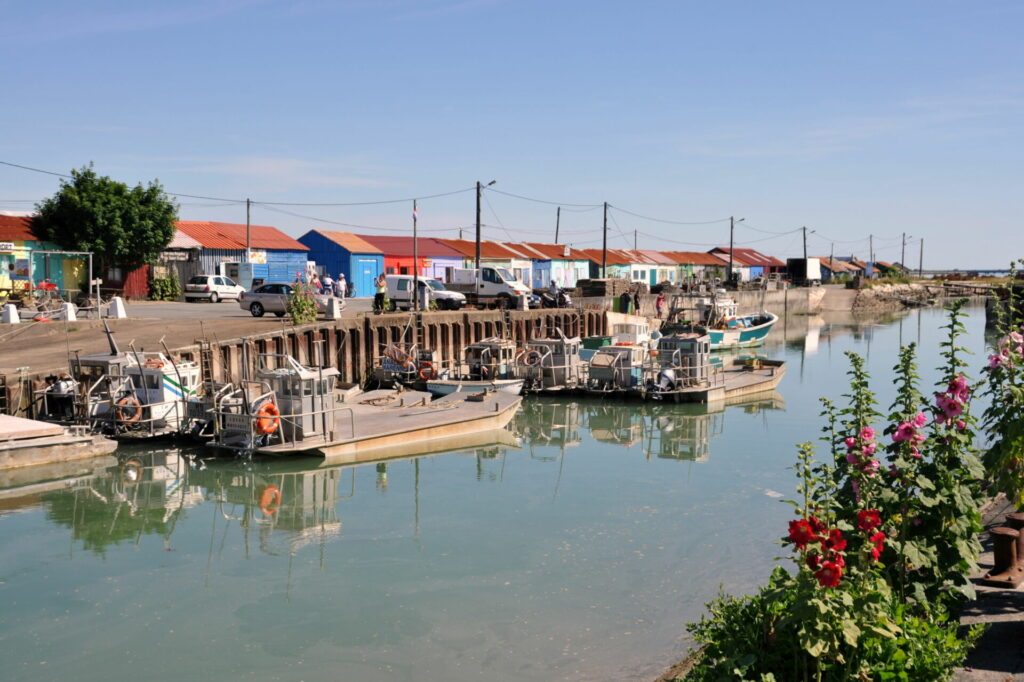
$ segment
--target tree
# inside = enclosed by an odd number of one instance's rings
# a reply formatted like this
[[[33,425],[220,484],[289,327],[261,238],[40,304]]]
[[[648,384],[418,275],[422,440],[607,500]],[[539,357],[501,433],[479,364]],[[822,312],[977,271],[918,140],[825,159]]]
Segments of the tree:
[[[101,273],[113,265],[128,270],[153,261],[173,238],[178,206],[166,194],[157,180],[144,187],[141,183],[131,188],[106,176],[98,176],[90,165],[71,171],[71,180],[62,180],[60,188],[55,195],[37,204],[38,215],[33,222],[33,231],[40,239],[57,243],[62,249],[93,252]]]

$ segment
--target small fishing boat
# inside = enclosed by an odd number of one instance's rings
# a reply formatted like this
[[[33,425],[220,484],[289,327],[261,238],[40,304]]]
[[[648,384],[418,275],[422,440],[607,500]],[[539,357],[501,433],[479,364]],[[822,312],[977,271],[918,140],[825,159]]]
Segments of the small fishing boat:
[[[106,328],[110,352],[85,355],[74,354],[69,360],[70,372],[50,377],[46,386],[36,393],[42,420],[56,423],[86,425],[92,432],[105,434],[118,439],[144,439],[178,434],[192,427],[195,410],[190,410],[190,401],[197,400],[197,391],[201,383],[199,364],[192,361],[175,361],[164,353],[137,350],[132,346],[129,351],[120,351],[110,329]]]
[[[338,390],[336,384],[339,372],[333,368],[301,366],[291,355],[259,354],[255,381],[241,383],[236,390],[220,399],[214,409],[215,435],[209,446],[241,453],[279,456],[318,455],[335,461],[352,462],[427,453],[446,446],[457,447],[462,441],[506,426],[520,406],[520,397],[491,389],[455,392],[435,400],[426,392],[399,390],[377,390],[364,393],[357,388]]]
[[[599,347],[590,357],[587,373],[587,379],[584,389],[587,393],[604,395],[611,394],[626,394],[636,392],[643,381],[643,369],[651,352],[652,336],[646,323],[634,323],[614,323],[612,330],[614,344]]]
[[[698,332],[676,332],[663,335],[657,340],[657,348],[645,365],[643,379],[638,389],[642,397],[653,400],[670,400],[676,402],[684,402],[688,393],[696,389],[706,389],[722,382],[721,371],[722,361],[711,357],[710,335]]]
[[[700,325],[706,330],[710,340],[711,350],[723,350],[755,347],[761,345],[778,319],[778,315],[765,311],[756,314],[738,315],[736,300],[723,296],[724,290],[709,297],[700,297],[695,301]]]
[[[576,390],[586,383],[586,365],[581,359],[581,340],[577,337],[569,338],[564,336],[560,329],[556,329],[557,335],[552,338],[530,340],[517,357],[517,376],[524,380],[523,393],[552,394]]]
[[[521,394],[525,381],[516,375],[516,357],[517,351],[515,343],[508,339],[493,337],[466,346],[462,362],[458,363],[451,370],[443,369],[436,376],[426,381],[426,388],[432,395],[443,396],[458,392],[492,390],[517,395]]]

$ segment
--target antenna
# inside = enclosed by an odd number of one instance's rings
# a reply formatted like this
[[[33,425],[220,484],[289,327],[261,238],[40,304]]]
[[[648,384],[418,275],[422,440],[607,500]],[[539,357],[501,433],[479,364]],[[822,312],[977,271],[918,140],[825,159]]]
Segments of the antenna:
[[[116,356],[120,354],[119,349],[115,340],[113,334],[108,325],[105,318],[103,321],[104,330],[107,337],[110,350],[112,356]]]

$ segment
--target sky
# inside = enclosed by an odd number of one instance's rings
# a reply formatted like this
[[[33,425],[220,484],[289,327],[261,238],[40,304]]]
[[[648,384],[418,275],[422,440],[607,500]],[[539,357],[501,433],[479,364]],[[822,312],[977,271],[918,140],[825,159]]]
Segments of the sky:
[[[275,225],[296,237],[312,228],[411,234],[412,198],[468,190],[418,202],[419,225],[424,236],[473,236],[476,182],[497,180],[482,202],[484,239],[554,241],[557,205],[562,205],[559,240],[584,248],[601,247],[603,202],[609,202],[609,246],[702,251],[729,241],[729,216],[738,218],[735,241],[781,257],[802,255],[802,227],[807,227],[809,255],[867,255],[872,234],[876,260],[900,260],[905,232],[907,265],[917,266],[923,237],[925,268],[999,268],[1024,255],[1022,164],[1024,121],[1024,4],[1015,0],[828,3],[819,2],[522,0],[178,0],[164,3],[115,0],[0,1],[0,161],[64,173],[91,162],[100,173],[134,184],[158,179],[168,191],[210,198],[179,197],[181,218],[245,222],[245,198],[253,199],[252,223]],[[58,188],[59,178],[0,165],[0,210],[26,210]],[[360,206],[318,205],[394,201]]]

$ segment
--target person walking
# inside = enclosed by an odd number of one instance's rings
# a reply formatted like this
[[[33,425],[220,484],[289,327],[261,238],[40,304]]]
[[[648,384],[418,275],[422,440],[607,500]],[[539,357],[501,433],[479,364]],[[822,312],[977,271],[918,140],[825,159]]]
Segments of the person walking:
[[[322,285],[323,293],[328,296],[334,296],[334,282],[329,273],[325,272],[324,276],[322,280]]]
[[[641,302],[639,292],[639,286],[633,292],[632,299],[633,297],[634,313],[636,315],[641,315]]]
[[[656,307],[656,312],[658,319],[662,319],[664,312],[665,305],[666,299],[664,292],[660,292],[658,295],[655,303]]]
[[[335,290],[336,296],[344,300],[347,293],[347,284],[345,274],[342,272],[335,281]]]
[[[373,305],[374,313],[379,314],[383,312],[387,288],[386,278],[383,272],[375,279],[375,293]]]

